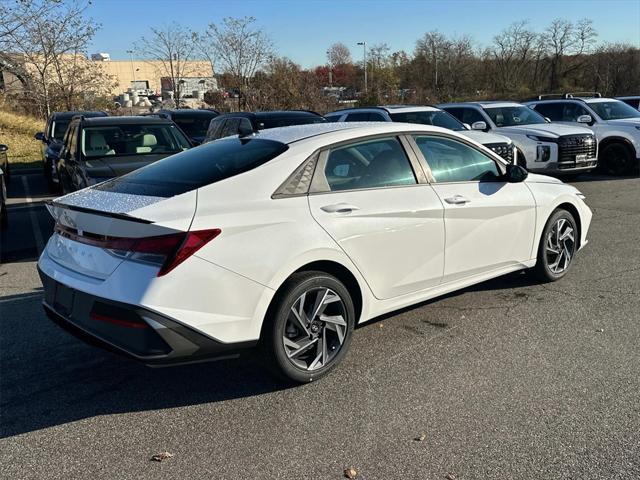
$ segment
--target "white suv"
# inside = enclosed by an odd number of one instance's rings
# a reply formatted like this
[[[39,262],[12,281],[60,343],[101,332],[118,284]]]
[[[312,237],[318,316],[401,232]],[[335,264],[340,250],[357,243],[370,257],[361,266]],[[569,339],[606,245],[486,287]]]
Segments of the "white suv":
[[[470,126],[464,124],[448,113],[438,108],[431,106],[415,106],[396,105],[392,106],[369,107],[344,109],[328,113],[324,117],[330,122],[398,122],[438,126],[444,128],[455,131],[482,144],[510,163],[519,164],[514,144],[509,138],[502,135],[492,134],[472,130]]]
[[[603,98],[597,93],[581,95],[565,94],[558,99],[544,99],[555,95],[541,95],[537,101],[526,102],[531,108],[555,122],[574,125],[579,124],[590,128],[594,133],[599,144],[599,165],[605,172],[616,175],[631,173],[640,163],[640,112],[624,102],[616,99],[608,98]]]
[[[461,121],[471,125],[473,130],[489,131],[507,136],[513,141],[518,150],[518,157],[522,165],[532,172],[561,175],[581,173],[593,170],[597,165],[597,144],[594,134],[588,129],[583,127],[552,124],[542,116],[526,106],[518,103],[501,101],[499,102],[472,102],[443,104],[438,106],[450,113]]]

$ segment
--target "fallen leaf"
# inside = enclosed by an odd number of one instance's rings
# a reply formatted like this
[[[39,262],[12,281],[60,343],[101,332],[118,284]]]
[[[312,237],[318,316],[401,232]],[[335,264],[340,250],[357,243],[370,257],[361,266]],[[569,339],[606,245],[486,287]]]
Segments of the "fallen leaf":
[[[419,436],[414,438],[414,441],[421,442],[425,440],[426,436],[427,435],[423,433]]]
[[[605,331],[602,329],[597,329],[596,331],[597,333],[601,333]]]
[[[456,476],[452,473],[451,474],[450,472],[445,475],[445,479],[450,480],[456,480]]]
[[[152,456],[151,460],[154,461],[160,462],[166,459],[171,458],[175,455],[165,451],[160,453],[153,456]]]
[[[379,325],[378,323],[378,328],[382,329],[384,326],[384,324],[380,323]]]
[[[351,467],[344,469],[344,476],[349,479],[354,479],[357,477],[358,473],[356,469],[352,467]]]

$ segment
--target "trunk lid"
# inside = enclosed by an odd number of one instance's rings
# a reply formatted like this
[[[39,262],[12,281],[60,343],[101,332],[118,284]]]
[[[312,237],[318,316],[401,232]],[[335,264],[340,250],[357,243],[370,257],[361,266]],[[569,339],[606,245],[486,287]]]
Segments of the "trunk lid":
[[[197,189],[169,198],[157,196],[110,192],[90,187],[59,198],[47,205],[48,210],[55,219],[58,229],[91,239],[114,238],[138,238],[158,236],[187,231],[195,214]],[[99,279],[106,279],[124,260],[124,256],[115,251],[76,241],[58,232],[52,236],[47,245],[46,252],[57,263],[77,273]]]

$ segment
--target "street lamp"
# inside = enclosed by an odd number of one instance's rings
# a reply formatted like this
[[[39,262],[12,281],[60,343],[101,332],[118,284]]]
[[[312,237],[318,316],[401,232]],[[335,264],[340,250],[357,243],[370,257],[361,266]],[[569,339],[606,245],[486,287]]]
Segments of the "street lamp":
[[[327,52],[326,52],[328,57],[329,67],[328,75],[329,79],[329,86],[332,87],[332,65],[333,67],[332,58],[332,52],[331,50],[327,50]]]
[[[367,93],[367,58],[366,41],[362,41],[364,42],[357,42],[357,45],[359,45],[363,46],[363,57],[364,77],[364,92]]]

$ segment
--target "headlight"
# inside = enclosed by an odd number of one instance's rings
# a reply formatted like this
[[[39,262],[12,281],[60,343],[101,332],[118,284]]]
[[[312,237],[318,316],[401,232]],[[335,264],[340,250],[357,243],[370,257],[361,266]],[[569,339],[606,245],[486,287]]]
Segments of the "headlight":
[[[557,143],[557,138],[547,137],[534,135],[532,134],[527,134],[526,136],[532,140],[542,142]]]
[[[547,145],[538,145],[537,148],[537,153],[536,162],[547,162],[550,160],[551,156],[551,147]]]

